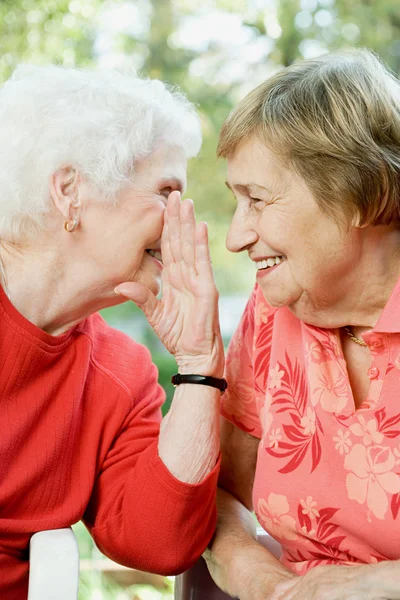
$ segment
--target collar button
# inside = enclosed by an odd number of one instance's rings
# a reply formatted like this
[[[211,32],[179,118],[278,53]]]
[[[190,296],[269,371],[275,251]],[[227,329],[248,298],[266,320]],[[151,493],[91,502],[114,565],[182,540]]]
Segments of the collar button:
[[[368,371],[368,377],[371,379],[375,379],[378,377],[379,373],[379,369],[376,367],[371,367]]]

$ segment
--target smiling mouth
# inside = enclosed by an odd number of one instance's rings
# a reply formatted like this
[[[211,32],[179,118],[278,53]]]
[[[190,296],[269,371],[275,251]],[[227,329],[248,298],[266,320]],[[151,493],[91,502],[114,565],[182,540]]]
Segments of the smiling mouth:
[[[148,249],[146,251],[149,255],[153,257],[157,260],[162,263],[162,256],[160,251]]]
[[[262,270],[266,270],[271,268],[282,263],[286,258],[285,256],[281,255],[280,256],[270,257],[271,258],[261,260],[256,262],[256,267],[257,271]]]

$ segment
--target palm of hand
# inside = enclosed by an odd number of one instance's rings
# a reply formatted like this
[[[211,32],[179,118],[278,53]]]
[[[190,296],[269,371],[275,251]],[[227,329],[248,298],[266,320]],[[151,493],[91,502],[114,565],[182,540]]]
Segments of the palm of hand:
[[[172,266],[171,271],[163,281],[163,295],[149,321],[158,336],[171,354],[192,355],[208,353],[215,341],[215,328],[207,321],[210,310],[216,314],[218,297],[215,289],[206,289],[206,284],[198,280],[198,276],[193,276],[191,289],[189,293],[181,283],[181,275]]]

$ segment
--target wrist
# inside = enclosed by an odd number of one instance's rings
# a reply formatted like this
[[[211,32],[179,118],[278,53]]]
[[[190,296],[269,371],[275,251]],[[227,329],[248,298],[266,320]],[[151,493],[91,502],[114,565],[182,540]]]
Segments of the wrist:
[[[194,374],[218,378],[223,378],[224,372],[224,358],[223,356],[217,360],[207,358],[200,361],[198,357],[182,357],[176,358],[178,373],[182,375]]]
[[[224,353],[224,349],[221,337],[219,336],[214,342],[209,352],[205,354],[192,354],[176,353],[175,358],[178,368],[178,372],[181,374],[195,374],[219,378],[223,377],[225,365]]]
[[[238,597],[242,600],[248,600],[256,598],[262,598],[266,600],[275,596],[275,591],[280,583],[294,577],[294,575],[284,569],[266,564],[265,560],[261,562],[250,562],[246,565],[243,565],[242,568],[230,571],[228,578],[230,585],[230,592],[234,597]]]
[[[293,578],[295,576],[282,565],[262,546],[258,542],[254,541],[254,543],[249,542],[248,546],[242,547],[232,555],[226,566],[227,578],[230,583],[231,593],[240,598],[252,598],[248,593],[251,588],[257,589],[261,587],[265,594],[272,594],[277,584],[289,578]],[[258,597],[255,593],[254,597]]]

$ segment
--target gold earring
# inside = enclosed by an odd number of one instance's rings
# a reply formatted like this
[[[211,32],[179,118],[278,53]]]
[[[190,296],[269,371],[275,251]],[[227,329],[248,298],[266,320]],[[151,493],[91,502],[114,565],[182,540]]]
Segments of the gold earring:
[[[67,221],[65,221],[64,226],[65,231],[69,232],[67,233],[71,233],[73,232],[77,229],[79,222],[76,218],[71,218]]]

